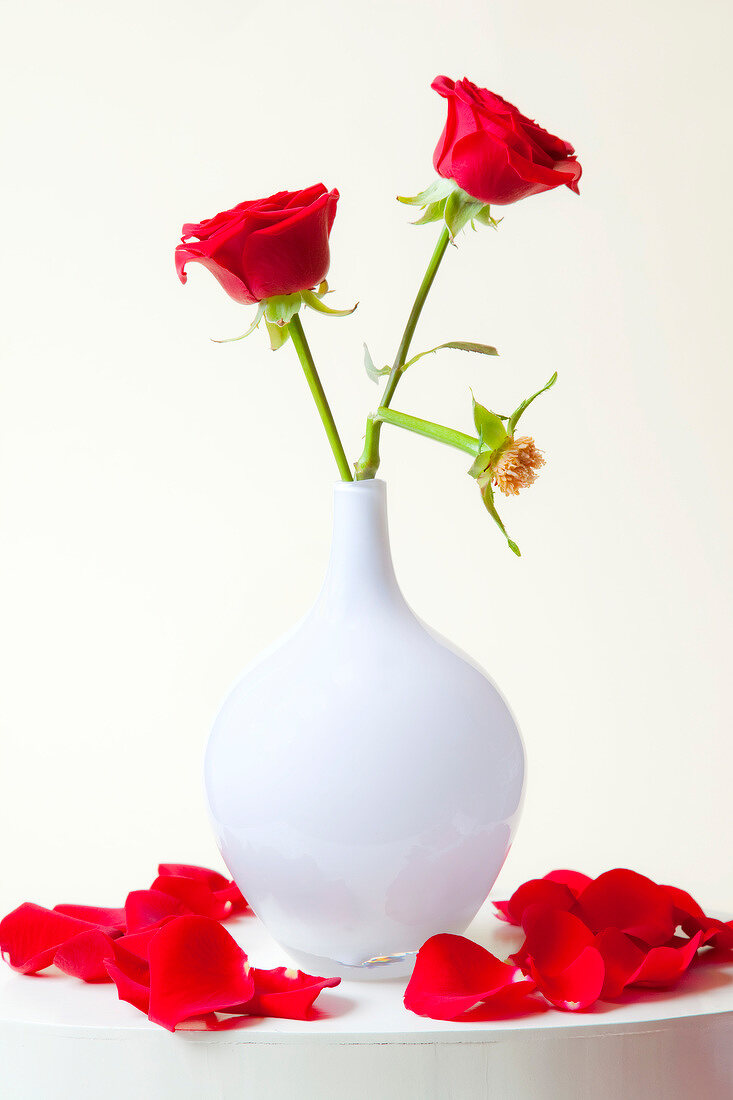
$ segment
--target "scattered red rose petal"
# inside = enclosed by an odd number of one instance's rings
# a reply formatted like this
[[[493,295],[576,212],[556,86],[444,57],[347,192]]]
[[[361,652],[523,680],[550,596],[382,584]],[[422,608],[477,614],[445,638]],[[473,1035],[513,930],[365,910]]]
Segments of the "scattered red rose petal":
[[[162,926],[149,944],[150,992],[149,1019],[172,1031],[176,1024],[191,1017],[249,1001],[254,993],[254,982],[245,953],[222,925],[213,919],[196,914],[177,918]]]
[[[87,922],[31,903],[24,903],[0,920],[0,951],[11,967],[25,974],[33,974],[51,965],[57,949],[70,938],[94,927]]]
[[[602,990],[605,974],[604,961],[591,933],[582,921],[567,911],[537,904],[524,909],[523,924],[526,935],[524,951],[528,959],[529,972],[543,996],[558,1008],[574,1011],[586,1009],[597,1000]]]
[[[175,918],[172,916],[163,918],[158,922],[140,931],[123,936],[116,940],[116,945],[147,961],[149,953],[149,945],[152,938],[163,926]]]
[[[733,921],[724,922],[714,918],[707,918],[706,928],[703,931],[703,937],[702,944],[708,946],[729,951],[733,948]]]
[[[188,864],[162,863],[158,865],[158,877],[173,877],[186,878],[204,883],[212,892],[224,889],[229,885],[229,880],[219,872],[202,866]]]
[[[127,1002],[147,1015],[149,1009],[150,995],[150,972],[148,963],[143,959],[120,946],[119,941],[113,943],[114,961],[105,961],[105,968],[116,986],[119,999]]]
[[[584,949],[576,959],[559,975],[551,976],[541,972],[530,959],[530,974],[543,996],[556,1008],[569,1011],[582,1011],[595,1003],[601,994],[604,978],[604,966],[602,958],[595,947],[590,946]]]
[[[593,933],[599,933],[608,928],[616,928],[652,946],[662,945],[671,939],[676,927],[676,922],[672,900],[664,888],[642,875],[628,869],[614,869],[601,875],[587,886],[579,896],[574,911]]]
[[[576,871],[564,869],[558,869],[545,874],[544,879],[560,883],[566,886],[576,897],[593,881],[591,877]]]
[[[544,904],[563,910],[570,910],[575,903],[575,894],[563,883],[546,878],[528,880],[518,888],[507,902],[493,902],[502,918],[515,925],[521,925],[523,912],[529,906],[535,904]]]
[[[689,893],[676,887],[666,885],[661,888],[670,896],[674,907],[676,921],[690,938],[698,931],[702,932],[702,945],[708,945],[719,948],[729,949],[733,948],[733,922],[725,922],[707,916],[699,905]]]
[[[301,971],[281,967],[273,969],[251,968],[254,982],[254,994],[247,1002],[225,1009],[230,1013],[245,1013],[252,1016],[273,1017],[304,1020],[309,1019],[315,999],[324,988],[333,988],[340,984],[341,979],[337,977],[326,978],[307,974]]]
[[[234,881],[226,879],[222,874],[214,870],[196,865],[171,863],[158,865],[158,878],[153,884],[153,888],[169,892],[183,900],[191,911],[221,919],[243,912],[248,909],[248,904]],[[170,878],[198,883],[199,887],[187,887],[181,883],[166,884],[159,881],[163,878]],[[202,891],[201,886],[207,889]]]
[[[609,928],[596,935],[594,942],[604,960],[605,974],[601,997],[605,999],[614,999],[620,996],[633,977],[638,973],[644,961],[645,952],[624,933],[615,928]]]
[[[694,920],[696,924],[695,931],[699,930],[699,922],[703,922],[707,919],[703,910],[691,895],[682,889],[668,885],[662,885],[661,889],[667,893],[674,905],[676,922],[684,927],[684,922]]]
[[[512,917],[509,910],[509,899],[493,901],[491,901],[496,910],[495,916],[499,919],[505,922],[513,925],[517,924]]]
[[[691,940],[678,946],[662,946],[651,948],[646,954],[638,971],[629,982],[630,985],[658,989],[668,988],[676,984],[691,965],[702,939],[702,933],[698,932]]]
[[[110,935],[126,932],[126,913],[125,908],[114,908],[72,904],[59,904],[54,907],[54,911],[83,920],[94,925],[102,931]]]
[[[151,885],[151,891],[162,892],[180,901],[190,913],[208,917],[219,921],[230,915],[232,907],[230,902],[217,895],[203,879],[167,874],[158,876]],[[227,880],[223,880],[226,888],[228,884]]]
[[[443,932],[428,939],[418,952],[414,969],[404,995],[404,1006],[416,1014],[439,1020],[452,1020],[463,1017],[471,1010],[494,1001],[511,988],[520,999],[533,991],[534,983],[524,978],[518,967],[502,962],[487,950],[465,937]],[[512,1011],[517,1011],[514,1003]]]
[[[167,917],[183,915],[190,912],[181,900],[159,890],[148,889],[131,891],[126,900],[125,907],[128,933],[137,932],[158,924]]]
[[[104,963],[115,959],[113,940],[105,931],[93,928],[75,935],[62,944],[55,953],[53,959],[54,965],[65,973],[89,983],[98,983],[112,981]]]
[[[215,892],[215,896],[220,900],[229,902],[231,905],[230,916],[247,911],[250,915],[252,912],[247,901],[242,894],[235,882],[231,881],[226,887]]]
[[[509,965],[466,938],[446,933],[432,937],[422,946],[405,993],[405,1006],[418,1014],[444,1020],[480,1020],[512,1017],[547,1008],[547,1002],[561,1009],[579,1010],[591,1006],[597,998],[614,999],[628,989],[666,989],[676,984],[692,964],[701,946],[733,950],[733,924],[708,916],[690,894],[674,886],[661,886],[629,869],[618,868],[593,879],[579,872],[559,868],[521,885],[507,901],[494,902],[500,918],[524,927],[526,938]],[[218,922],[249,907],[235,883],[216,871],[192,864],[161,864],[151,889],[130,892],[123,908],[60,904],[52,910],[26,902],[0,921],[0,950],[12,968],[31,975],[55,963],[61,970],[86,982],[114,981],[119,996],[168,1030],[228,1030],[262,1016],[308,1020],[321,990],[338,986],[340,979],[320,977],[281,967],[270,970],[249,967],[246,954]],[[546,1000],[529,995],[537,988]],[[679,926],[687,938],[674,934]]]

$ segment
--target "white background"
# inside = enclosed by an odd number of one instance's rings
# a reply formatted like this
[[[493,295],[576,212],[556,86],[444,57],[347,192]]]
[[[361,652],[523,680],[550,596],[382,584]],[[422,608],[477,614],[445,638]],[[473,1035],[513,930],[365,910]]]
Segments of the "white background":
[[[733,909],[730,668],[731,256],[730,9],[722,2],[530,0],[259,4],[134,0],[122,5],[40,1],[4,7],[0,451],[1,750],[0,793],[0,909],[28,900],[121,904],[128,889],[149,885],[159,859],[219,864],[202,800],[201,759],[207,731],[223,693],[244,664],[306,611],[319,587],[328,551],[333,463],[291,347],[272,355],[259,331],[244,343],[217,346],[208,339],[241,333],[251,318],[199,267],[182,288],[172,266],[180,227],[243,200],[320,181],[342,192],[332,240],[332,305],[361,304],[347,321],[306,316],[305,323],[351,458],[360,452],[364,418],[378,394],[360,365],[363,338],[379,361],[390,359],[437,230],[409,226],[410,212],[393,199],[428,185],[445,106],[428,85],[438,72],[490,86],[576,146],[584,169],[580,198],[563,189],[508,208],[499,232],[465,233],[445,260],[416,338],[415,351],[456,337],[496,343],[499,361],[448,353],[422,362],[402,383],[394,406],[470,430],[470,384],[488,405],[507,410],[558,370],[560,382],[524,419],[549,462],[534,488],[501,505],[524,557],[514,559],[482,508],[464,456],[386,428],[382,472],[388,480],[394,557],[405,594],[420,616],[477,658],[502,686],[523,727],[531,769],[524,818],[496,894],[559,865],[598,873],[621,864],[687,888],[706,906]]]

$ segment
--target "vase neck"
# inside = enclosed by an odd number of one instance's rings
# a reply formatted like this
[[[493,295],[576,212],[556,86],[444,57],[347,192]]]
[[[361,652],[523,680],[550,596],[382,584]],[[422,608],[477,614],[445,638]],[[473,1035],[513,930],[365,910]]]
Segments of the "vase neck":
[[[390,549],[387,518],[385,481],[374,479],[347,483],[337,483],[334,493],[333,532],[330,558],[321,598],[338,599],[343,597],[352,604],[371,601],[377,591],[383,596],[392,592],[399,595]]]

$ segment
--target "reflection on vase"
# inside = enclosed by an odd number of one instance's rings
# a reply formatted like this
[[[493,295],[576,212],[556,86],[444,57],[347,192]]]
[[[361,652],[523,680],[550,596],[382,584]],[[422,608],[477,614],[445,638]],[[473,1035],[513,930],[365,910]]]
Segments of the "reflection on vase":
[[[385,908],[388,916],[407,926],[421,925],[423,913],[431,911],[441,932],[463,932],[485,900],[499,873],[509,851],[511,832],[508,824],[502,822],[480,833],[457,836],[454,842],[448,846],[430,840],[413,848],[408,855],[404,866],[387,891]],[[463,909],[459,912],[456,907],[456,898],[462,899]],[[442,922],[439,915],[441,910],[445,915]]]

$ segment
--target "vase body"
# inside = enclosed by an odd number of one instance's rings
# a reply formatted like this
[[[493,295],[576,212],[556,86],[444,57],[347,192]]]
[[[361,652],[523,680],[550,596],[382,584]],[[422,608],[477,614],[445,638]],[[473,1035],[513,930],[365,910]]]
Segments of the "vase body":
[[[210,813],[223,859],[247,900],[272,935],[300,966],[313,972],[354,977],[394,976],[409,972],[416,951],[429,936],[442,931],[463,932],[485,900],[506,857],[522,802],[525,762],[522,740],[508,705],[484,671],[418,620],[402,597],[392,567],[387,528],[385,483],[371,480],[335,486],[332,555],[323,588],[311,612],[287,636],[253,663],[229,692],[214,724],[205,755],[205,781]]]

